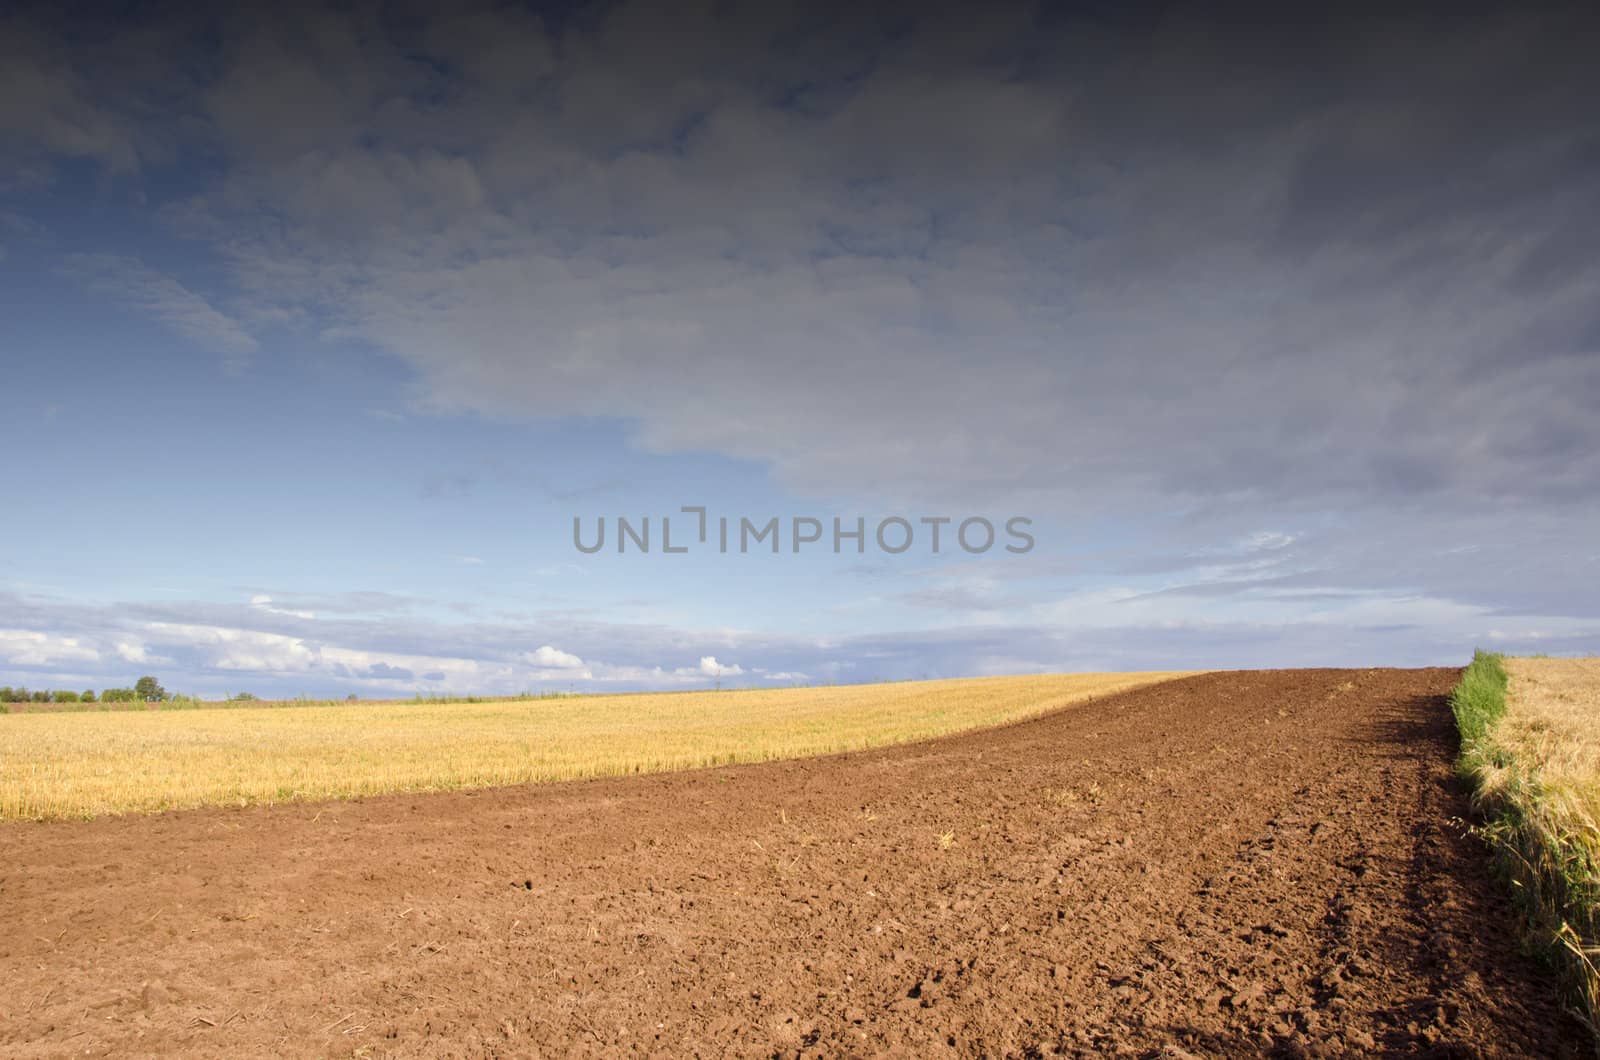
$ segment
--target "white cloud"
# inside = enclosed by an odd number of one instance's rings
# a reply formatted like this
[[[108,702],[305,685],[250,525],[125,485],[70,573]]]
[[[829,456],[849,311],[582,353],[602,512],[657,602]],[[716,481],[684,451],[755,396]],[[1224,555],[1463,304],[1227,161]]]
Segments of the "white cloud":
[[[1297,535],[1276,531],[1259,531],[1249,535],[1240,542],[1240,550],[1248,552],[1276,551],[1287,547],[1297,541]]]
[[[705,656],[700,659],[697,669],[689,672],[697,672],[702,676],[714,678],[737,676],[741,675],[745,672],[743,668],[736,664],[721,664],[715,656]],[[684,669],[677,672],[683,673]]]
[[[56,666],[75,663],[94,662],[100,660],[100,652],[76,636],[64,636],[35,631],[14,629],[0,629],[0,658],[14,666]]]
[[[202,666],[222,671],[253,672],[266,676],[305,675],[360,684],[413,687],[420,682],[465,689],[488,687],[518,676],[520,672],[515,666],[486,660],[355,648],[304,637],[251,629],[204,624],[153,622],[143,625],[150,637],[166,644],[199,650]]]
[[[202,649],[206,665],[222,670],[259,671],[274,673],[305,673],[315,668],[320,654],[301,638],[255,630],[189,623],[153,622],[144,627],[152,638],[170,644]]]
[[[144,664],[151,661],[151,657],[144,643],[137,638],[129,637],[118,637],[114,642],[114,649],[117,656],[127,662],[138,664]]]
[[[577,564],[569,562],[561,562],[563,563],[540,566],[532,570],[532,574],[539,577],[552,577],[570,574],[585,574],[584,568]]]
[[[258,348],[258,342],[232,318],[219,310],[206,299],[171,277],[154,270],[135,258],[101,253],[68,255],[65,268],[95,291],[151,316],[199,347],[223,355],[229,368],[241,369]]]
[[[296,609],[286,609],[273,606],[273,597],[267,594],[257,594],[252,596],[250,603],[252,607],[268,613],[286,615],[307,619],[312,619],[316,617],[314,612]]]
[[[557,649],[549,645],[543,645],[527,656],[528,661],[533,665],[542,669],[554,669],[563,670],[580,668],[584,666],[583,660],[577,656]]]

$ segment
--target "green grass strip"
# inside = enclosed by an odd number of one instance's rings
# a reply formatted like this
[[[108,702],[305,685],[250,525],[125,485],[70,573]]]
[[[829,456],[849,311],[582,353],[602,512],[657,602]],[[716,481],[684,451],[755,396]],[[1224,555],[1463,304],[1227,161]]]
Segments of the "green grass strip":
[[[1509,678],[1504,668],[1502,656],[1479,650],[1463,673],[1462,678],[1451,694],[1450,702],[1460,736],[1464,756],[1483,749],[1491,730],[1505,714]]]

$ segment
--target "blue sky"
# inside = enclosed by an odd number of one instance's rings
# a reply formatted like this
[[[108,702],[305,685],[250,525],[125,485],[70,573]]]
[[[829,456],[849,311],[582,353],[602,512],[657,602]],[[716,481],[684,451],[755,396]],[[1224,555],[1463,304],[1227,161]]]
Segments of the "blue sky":
[[[396,695],[850,681],[1046,670],[1455,663],[1477,644],[1514,651],[1593,652],[1600,637],[1600,134],[1592,120],[1594,19],[1580,9],[1302,24],[1209,20],[1188,10],[923,6],[880,17],[621,3],[562,10],[464,5],[440,12],[308,7],[286,20],[152,6],[99,23],[23,8],[0,21],[0,357],[8,413],[0,472],[0,683],[79,688],[126,684],[144,672],[201,695]],[[572,521],[672,516],[684,504],[745,518],[1029,517],[1032,551],[849,553],[635,555],[575,550]]]

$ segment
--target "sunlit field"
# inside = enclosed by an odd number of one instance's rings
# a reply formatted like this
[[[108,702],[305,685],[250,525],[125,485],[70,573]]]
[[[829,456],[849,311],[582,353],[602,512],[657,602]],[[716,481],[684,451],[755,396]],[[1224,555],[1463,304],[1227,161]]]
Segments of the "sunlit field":
[[[0,716],[0,819],[45,819],[400,792],[421,792],[692,768],[864,749],[1026,719],[1106,694],[1182,675],[1176,672],[1025,676],[811,688],[578,697],[514,702],[306,706]]]
[[[1508,710],[1500,728],[1500,738],[1520,761],[1537,770],[1548,797],[1563,804],[1563,811],[1580,828],[1600,838],[1600,659],[1512,658],[1504,662],[1510,677]]]
[[[1508,658],[1504,663],[1510,677],[1509,708],[1500,730],[1501,739],[1521,758],[1537,768],[1546,787],[1573,805],[1574,811],[1591,820],[1600,822],[1600,658]]]
[[[1536,946],[1556,961],[1591,1026],[1600,1034],[1600,659],[1511,658],[1479,657],[1468,671],[1462,687],[1477,686],[1471,693],[1457,692],[1459,718],[1466,699],[1477,698],[1483,705],[1474,711],[1484,723],[1463,728],[1463,763],[1476,785],[1475,799],[1488,820],[1480,831],[1490,840],[1515,888],[1528,933]]]

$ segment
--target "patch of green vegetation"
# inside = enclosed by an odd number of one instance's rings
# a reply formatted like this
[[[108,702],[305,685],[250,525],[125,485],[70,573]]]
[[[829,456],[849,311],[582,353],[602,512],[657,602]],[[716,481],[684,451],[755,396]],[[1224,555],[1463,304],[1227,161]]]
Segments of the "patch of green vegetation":
[[[1463,672],[1462,678],[1451,694],[1450,702],[1462,743],[1463,756],[1468,755],[1485,741],[1494,725],[1504,716],[1509,678],[1503,666],[1503,656],[1477,650],[1471,663]]]

